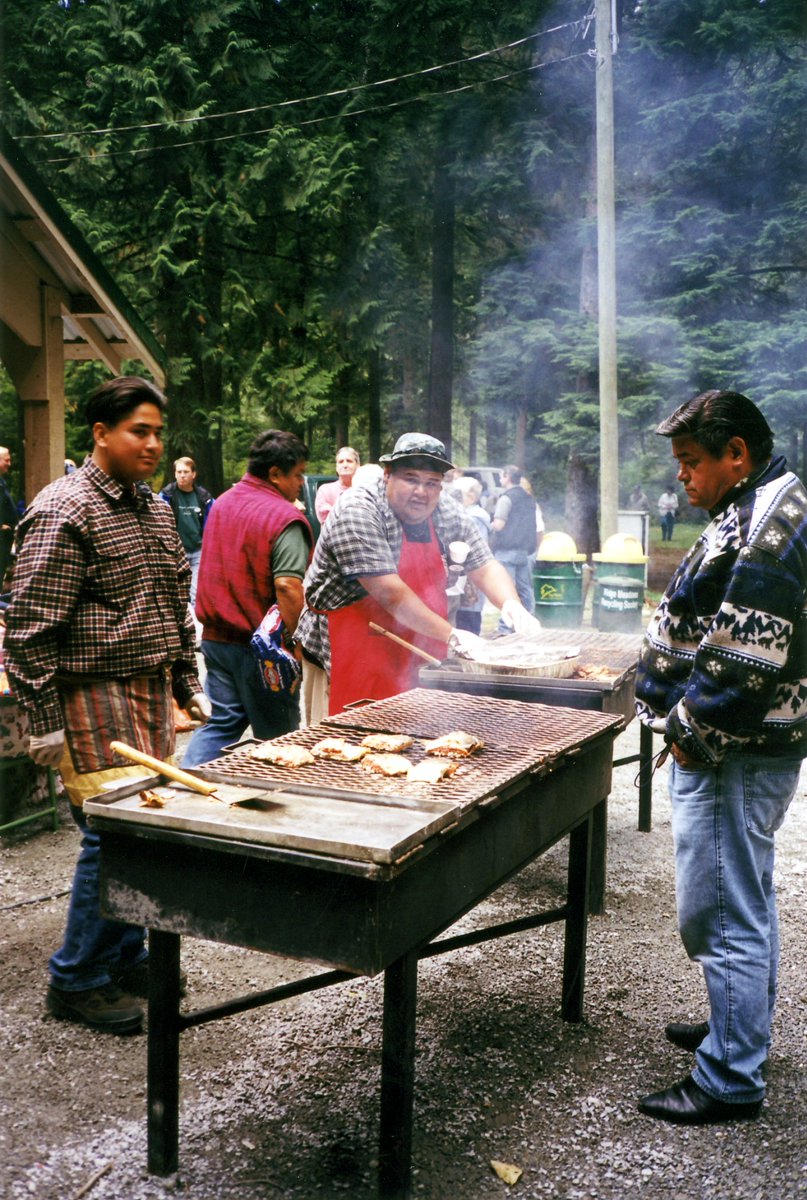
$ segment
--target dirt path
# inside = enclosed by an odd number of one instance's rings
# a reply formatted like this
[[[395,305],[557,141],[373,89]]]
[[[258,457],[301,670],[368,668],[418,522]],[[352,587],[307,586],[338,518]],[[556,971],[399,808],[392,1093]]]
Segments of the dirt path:
[[[783,950],[781,989],[766,1108],[756,1124],[684,1131],[650,1121],[635,1110],[636,1097],[685,1075],[690,1060],[663,1040],[666,1020],[696,1018],[704,1011],[700,973],[683,957],[675,927],[668,804],[657,776],[652,833],[636,832],[635,766],[618,769],[609,809],[609,864],[606,912],[590,922],[585,1022],[572,1027],[558,1017],[563,934],[555,926],[424,961],[419,974],[414,1195],[443,1200],[485,1200],[506,1195],[564,1200],[621,1200],[633,1196],[683,1200],[788,1200],[807,1195],[802,1100],[807,1061],[807,814],[803,788],[781,834],[778,870]],[[90,1200],[166,1200],[181,1193],[196,1200],[302,1200],[346,1196],[367,1200],[374,1195],[382,979],[364,979],[188,1032],[182,1036],[180,1172],[165,1180],[147,1176],[145,1134],[145,1037],[113,1038],[43,1016],[47,956],[60,939],[78,836],[68,824],[0,851],[0,1062],[0,1195],[6,1200],[71,1200],[106,1167],[86,1194]],[[300,963],[186,938],[182,958],[189,975],[189,1006],[202,1006],[308,973]],[[564,886],[565,846],[561,845],[525,870],[471,914],[462,925],[508,920],[530,909],[556,904]],[[517,1164],[524,1174],[511,1189],[493,1174],[491,1159]],[[636,749],[639,736],[635,722],[621,740],[620,755]]]

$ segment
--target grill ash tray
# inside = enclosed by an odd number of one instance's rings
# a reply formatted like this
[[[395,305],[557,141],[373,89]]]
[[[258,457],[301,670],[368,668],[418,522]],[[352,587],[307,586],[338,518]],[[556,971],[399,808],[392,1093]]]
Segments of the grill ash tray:
[[[512,752],[552,759],[574,750],[622,722],[621,718],[598,712],[498,698],[488,698],[434,689],[417,688],[388,699],[349,709],[336,716],[327,718],[325,724],[346,731],[405,732],[416,738],[432,739],[460,729],[485,741],[486,749],[506,748]]]

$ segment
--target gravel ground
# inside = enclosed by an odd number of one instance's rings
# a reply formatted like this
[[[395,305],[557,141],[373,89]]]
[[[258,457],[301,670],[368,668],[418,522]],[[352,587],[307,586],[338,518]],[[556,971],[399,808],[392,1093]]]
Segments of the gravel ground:
[[[758,1122],[689,1130],[654,1122],[636,1111],[636,1098],[684,1076],[691,1060],[662,1038],[665,1021],[704,1016],[704,993],[699,971],[683,956],[675,926],[669,809],[661,776],[655,780],[653,831],[638,833],[634,766],[617,769],[609,809],[609,858],[606,912],[590,921],[585,1022],[569,1026],[558,1017],[563,928],[553,926],[424,961],[420,966],[414,1147],[415,1195],[442,1200],[479,1200],[507,1195],[555,1200],[621,1200],[633,1196],[714,1200],[786,1200],[807,1195],[807,1158],[801,1105],[807,1059],[807,774],[779,838],[778,878],[782,942],[781,985],[766,1103]],[[165,1180],[147,1175],[145,1116],[146,1039],[105,1036],[43,1015],[47,958],[60,939],[79,836],[67,819],[60,830],[2,843],[0,909],[2,1099],[0,1103],[0,1196],[44,1200],[160,1200],[182,1194],[197,1200],[261,1200],[375,1196],[382,979],[362,979],[182,1034],[180,1171]],[[189,975],[188,1004],[195,1008],[308,974],[300,963],[186,938],[182,958]],[[506,920],[557,900],[564,888],[565,842],[522,872],[456,927]],[[491,1169],[491,1159],[515,1164],[524,1174],[510,1187]],[[621,756],[639,748],[635,722],[616,744]]]

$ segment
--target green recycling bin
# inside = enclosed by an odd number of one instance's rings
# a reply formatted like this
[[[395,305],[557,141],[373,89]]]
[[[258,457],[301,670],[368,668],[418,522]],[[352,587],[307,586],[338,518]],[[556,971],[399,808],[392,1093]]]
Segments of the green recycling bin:
[[[643,613],[644,591],[644,583],[629,575],[613,575],[594,578],[593,625],[602,632],[640,632],[644,627]]]
[[[534,573],[535,614],[544,626],[570,628],[580,626],[582,621],[583,601],[583,583],[582,566],[579,562],[537,560]]]

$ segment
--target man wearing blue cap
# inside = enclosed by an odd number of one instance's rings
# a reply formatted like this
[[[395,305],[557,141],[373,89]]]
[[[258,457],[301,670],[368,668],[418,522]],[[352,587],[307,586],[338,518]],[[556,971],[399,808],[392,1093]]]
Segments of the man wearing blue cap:
[[[323,528],[305,584],[307,606],[314,612],[327,612],[330,647],[330,712],[332,716],[357,699],[381,699],[416,686],[422,657],[372,629],[375,624],[439,659],[445,658],[448,650],[473,659],[482,647],[482,640],[465,630],[453,629],[447,619],[446,589],[450,543],[463,541],[470,548],[464,566],[469,578],[501,612],[506,622],[521,633],[540,629],[539,623],[522,607],[508,573],[495,559],[474,525],[457,502],[442,491],[443,476],[452,466],[443,443],[423,433],[404,433],[391,453],[380,458],[386,474],[375,485],[348,492]]]

